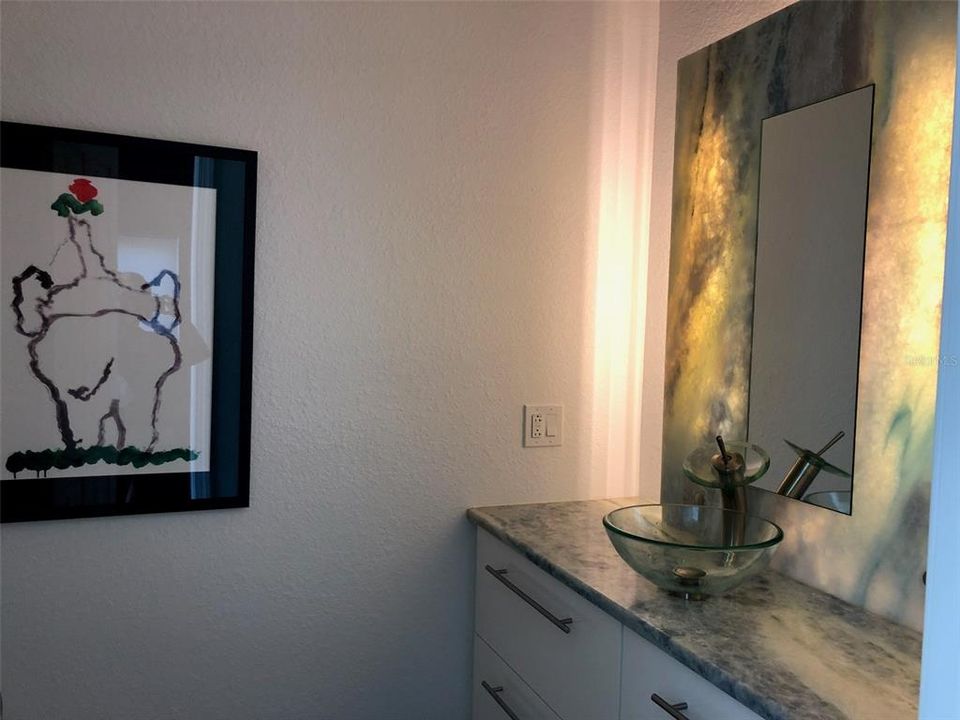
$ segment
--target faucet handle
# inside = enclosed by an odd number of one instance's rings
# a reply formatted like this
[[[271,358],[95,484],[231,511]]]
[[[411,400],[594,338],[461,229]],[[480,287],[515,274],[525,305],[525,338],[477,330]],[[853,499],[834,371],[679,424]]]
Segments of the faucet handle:
[[[745,464],[743,455],[737,452],[731,453],[727,452],[725,444],[721,435],[717,435],[715,439],[720,452],[711,456],[711,464],[720,476],[720,481],[721,485],[738,485],[743,484],[741,477],[744,471]]]

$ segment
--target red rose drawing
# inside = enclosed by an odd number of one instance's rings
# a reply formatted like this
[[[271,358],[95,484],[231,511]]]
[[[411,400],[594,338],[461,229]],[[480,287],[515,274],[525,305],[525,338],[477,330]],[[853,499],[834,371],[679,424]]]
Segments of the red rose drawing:
[[[93,185],[89,179],[77,178],[69,185],[69,189],[73,194],[81,203],[85,203],[91,200],[97,196],[98,192],[97,188]]]

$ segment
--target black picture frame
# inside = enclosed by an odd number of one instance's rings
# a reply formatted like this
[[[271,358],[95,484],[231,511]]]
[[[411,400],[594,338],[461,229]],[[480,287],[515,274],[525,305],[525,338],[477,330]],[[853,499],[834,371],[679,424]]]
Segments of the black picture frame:
[[[213,312],[213,330],[209,470],[181,472],[110,473],[111,464],[95,464],[104,474],[70,477],[70,468],[0,480],[0,522],[13,522],[248,507],[249,499],[254,263],[257,175],[257,152],[245,150],[9,122],[0,122],[0,167],[181,186],[216,189]],[[13,314],[8,306],[0,308],[0,327],[8,333]],[[3,268],[3,282],[8,284],[14,268]]]

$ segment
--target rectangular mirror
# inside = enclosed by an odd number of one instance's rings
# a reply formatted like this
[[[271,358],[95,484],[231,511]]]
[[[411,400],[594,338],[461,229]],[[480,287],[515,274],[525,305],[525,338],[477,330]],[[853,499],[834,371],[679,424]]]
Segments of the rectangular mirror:
[[[761,134],[752,343],[748,393],[747,431],[749,440],[766,449],[771,458],[770,469],[754,486],[851,514],[865,242],[874,88],[869,86],[762,120]],[[791,471],[801,457],[796,448],[822,454],[823,466]]]

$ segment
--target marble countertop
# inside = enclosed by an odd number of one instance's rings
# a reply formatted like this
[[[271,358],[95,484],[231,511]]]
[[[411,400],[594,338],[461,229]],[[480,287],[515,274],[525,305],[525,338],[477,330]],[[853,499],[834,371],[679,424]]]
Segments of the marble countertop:
[[[768,720],[833,719],[862,720],[905,720],[916,717],[919,691],[921,635],[773,571],[766,571],[727,595],[700,602],[682,600],[661,591],[630,569],[617,555],[602,528],[601,517],[617,507],[637,503],[635,499],[623,499],[474,508],[468,511],[469,518],[594,604]]]

